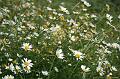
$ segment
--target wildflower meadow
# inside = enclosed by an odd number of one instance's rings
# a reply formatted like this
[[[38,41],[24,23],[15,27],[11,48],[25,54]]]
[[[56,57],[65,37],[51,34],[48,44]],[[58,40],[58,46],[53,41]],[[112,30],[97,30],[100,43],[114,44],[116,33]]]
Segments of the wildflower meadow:
[[[120,0],[0,0],[0,79],[120,79]]]

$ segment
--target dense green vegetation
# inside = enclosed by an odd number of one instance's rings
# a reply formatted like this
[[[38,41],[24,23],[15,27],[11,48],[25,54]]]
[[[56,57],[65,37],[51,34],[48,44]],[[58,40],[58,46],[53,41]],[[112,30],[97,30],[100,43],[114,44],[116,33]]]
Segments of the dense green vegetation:
[[[120,0],[0,0],[0,79],[120,79]]]

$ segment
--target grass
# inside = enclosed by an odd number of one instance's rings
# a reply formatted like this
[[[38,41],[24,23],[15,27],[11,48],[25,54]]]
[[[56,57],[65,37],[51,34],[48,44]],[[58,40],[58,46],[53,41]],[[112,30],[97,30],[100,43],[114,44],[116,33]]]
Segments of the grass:
[[[1,74],[0,75],[0,79],[9,79],[4,77],[14,76],[14,79],[119,79],[120,77],[120,63],[119,65],[120,57],[120,19],[119,17],[120,15],[118,3],[111,0],[103,0],[105,1],[97,0],[86,0],[87,4],[79,0],[52,0],[52,2],[45,0],[0,0],[0,70]],[[77,59],[74,52],[69,49],[75,50],[79,54],[81,53],[85,55],[81,61],[82,54],[78,60]],[[88,72],[81,68],[81,64],[91,69]],[[23,62],[25,57],[32,62],[26,64]],[[42,71],[47,71],[49,74],[45,75]],[[96,70],[99,66],[100,70],[101,68],[101,72]],[[26,49],[24,44],[29,43]],[[57,71],[55,70],[55,66],[59,70]],[[18,66],[20,69],[17,70],[16,66]],[[91,6],[86,7],[89,3]],[[62,51],[57,52],[60,48]],[[63,8],[59,9],[61,5]],[[87,75],[83,75],[84,72]],[[33,64],[32,66],[29,64]],[[112,73],[112,75],[108,74]],[[101,75],[99,74],[104,73]],[[29,46],[32,45],[32,47]],[[109,76],[109,78],[106,77]]]

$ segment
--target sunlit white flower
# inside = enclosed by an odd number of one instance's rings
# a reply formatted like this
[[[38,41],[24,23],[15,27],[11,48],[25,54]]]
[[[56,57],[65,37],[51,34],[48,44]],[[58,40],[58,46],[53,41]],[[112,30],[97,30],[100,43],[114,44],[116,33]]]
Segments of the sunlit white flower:
[[[112,46],[114,48],[119,48],[120,46],[119,44],[115,43],[113,43]]]
[[[111,22],[112,22],[112,18],[113,18],[110,14],[106,14],[106,18]]]
[[[74,55],[78,61],[78,59],[82,60],[84,58],[84,54],[79,51],[71,49],[70,49],[74,54]]]
[[[82,60],[84,57],[83,53],[82,53],[79,51],[74,51],[74,55],[77,59],[78,61],[78,59]]]
[[[16,72],[21,72],[21,70],[20,66],[17,65],[15,66]]]
[[[90,68],[85,66],[86,65],[81,65],[81,69],[85,72],[89,72],[90,70]]]
[[[50,3],[52,3],[52,0],[46,0]]]
[[[33,65],[33,63],[30,63],[33,61],[26,59],[28,58],[24,58],[24,60],[22,60],[23,64],[22,65],[23,67],[28,66],[32,67]]]
[[[64,13],[69,14],[69,12],[65,7],[61,6],[59,6],[61,11],[66,12]]]
[[[92,5],[89,3],[85,0],[81,0],[84,4],[85,6],[90,7]]]
[[[9,67],[9,68],[13,73],[15,70],[15,68],[13,64],[11,63]]]
[[[113,71],[117,71],[116,67],[112,66],[111,68]]]
[[[49,18],[50,19],[55,19],[57,18],[50,15]]]
[[[24,58],[24,60],[22,60],[22,64],[23,68],[25,71],[25,72],[29,73],[31,68],[33,65],[33,63],[30,63],[33,61],[26,59],[28,58]]]
[[[64,58],[64,54],[62,53],[62,49],[57,49],[56,51],[56,55],[58,58],[63,59]]]
[[[59,14],[55,11],[53,11],[53,14],[55,15]]]
[[[89,9],[84,8],[81,10],[86,11]],[[78,17],[81,19],[83,19],[83,17]]]
[[[23,48],[25,51],[30,50],[32,49],[32,45],[31,45],[28,43],[23,43],[22,47],[20,48]]]
[[[72,66],[71,62],[70,64],[69,62],[68,66]]]
[[[10,75],[5,75],[7,76],[2,77],[2,79],[14,79],[14,76]]]
[[[92,23],[88,24],[92,27],[97,27]]]
[[[60,29],[61,29],[60,25],[56,24],[56,27],[52,27],[50,28],[51,32],[55,32]]]
[[[48,76],[48,71],[42,71],[42,74],[46,76]]]
[[[9,69],[9,65],[5,65],[5,69]]]
[[[51,11],[52,9],[53,8],[47,7],[47,10]]]
[[[71,36],[71,40],[74,41],[76,40],[75,36]]]
[[[79,24],[75,21],[72,19],[66,21],[69,22],[69,25],[72,25],[77,27]]]
[[[63,16],[63,14],[59,13],[58,12],[58,16]]]
[[[92,13],[91,18],[97,18],[97,17],[94,13],[93,15]]]
[[[19,58],[23,56],[17,53],[17,57],[19,57]]]
[[[99,74],[101,76],[105,75],[106,71],[105,71],[107,67],[111,66],[112,65],[108,62],[110,61],[104,60],[106,61],[99,61],[98,66],[96,69],[96,70]],[[109,70],[112,71],[112,68]],[[99,58],[99,60],[100,60],[100,59]]]
[[[118,19],[120,19],[120,15],[118,15]]]
[[[102,69],[101,65],[100,67],[99,65],[96,69],[97,72],[100,72]]]
[[[77,12],[73,11],[73,14],[80,14],[80,12]]]
[[[12,61],[14,60],[10,58],[7,60]]]
[[[101,75],[99,76],[103,76],[104,75],[104,71],[102,67],[100,66],[99,65],[96,69],[96,71]]]

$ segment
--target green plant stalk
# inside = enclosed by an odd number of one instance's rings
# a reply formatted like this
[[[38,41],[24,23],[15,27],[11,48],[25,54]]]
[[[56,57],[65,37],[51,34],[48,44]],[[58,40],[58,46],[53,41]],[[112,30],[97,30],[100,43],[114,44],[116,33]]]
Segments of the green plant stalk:
[[[48,75],[47,79],[50,79],[50,74],[52,70],[54,64],[55,58],[54,58],[49,71],[49,75]]]
[[[83,74],[82,79],[86,79],[86,73],[84,71]]]

